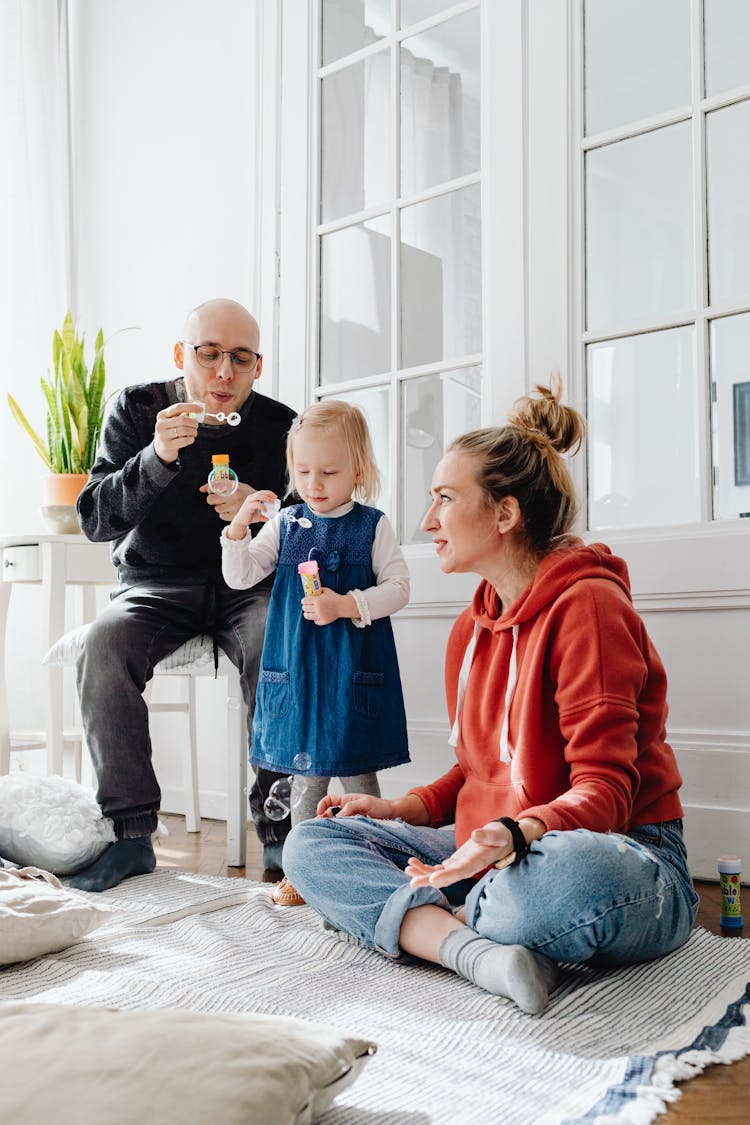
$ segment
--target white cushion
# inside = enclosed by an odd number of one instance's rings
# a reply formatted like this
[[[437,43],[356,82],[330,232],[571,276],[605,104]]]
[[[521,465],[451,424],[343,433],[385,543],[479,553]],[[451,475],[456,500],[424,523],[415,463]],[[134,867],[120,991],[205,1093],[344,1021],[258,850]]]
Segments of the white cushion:
[[[113,822],[103,815],[92,790],[70,779],[54,775],[39,778],[21,771],[0,777],[0,855],[18,864],[32,866],[63,875],[71,874],[87,866],[99,857],[107,846],[115,841]]]
[[[213,643],[212,638],[196,636],[186,642],[156,665],[156,671],[168,671],[183,670],[187,672],[213,663]],[[53,644],[43,659],[43,663],[59,666],[74,665],[83,650],[89,625],[82,625],[67,632]]]
[[[35,958],[47,953],[60,951],[73,944],[108,918],[111,912],[108,908],[91,901],[82,895],[63,888],[54,875],[33,867],[16,869],[0,868],[0,964],[6,965]],[[0,1112],[0,1120],[6,1119]]]
[[[307,1125],[324,1113],[339,1092],[353,1081],[374,1049],[374,1044],[324,1025],[287,1017],[237,1014],[211,1014],[178,1010],[124,1010],[44,1004],[0,1005],[0,1057],[4,1066],[0,1089],[0,1120],[18,1125],[34,1125],[47,1121],[60,1125],[129,1125],[134,1122],[156,1122],[160,1125],[183,1125],[187,1122],[240,1125]]]

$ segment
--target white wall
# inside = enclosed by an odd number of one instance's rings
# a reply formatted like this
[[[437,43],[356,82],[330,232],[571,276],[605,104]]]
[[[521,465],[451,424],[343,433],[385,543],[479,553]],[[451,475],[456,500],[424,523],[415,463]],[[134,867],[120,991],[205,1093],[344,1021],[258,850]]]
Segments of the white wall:
[[[107,387],[109,392],[140,381],[172,377],[172,344],[181,337],[185,314],[199,302],[219,295],[236,299],[253,310],[259,306],[259,217],[256,196],[263,156],[255,118],[258,82],[256,4],[238,0],[127,0],[69,0],[71,59],[71,122],[74,195],[73,223],[72,300],[74,314],[91,341],[100,325],[107,336],[130,324],[139,328],[113,338],[107,348]],[[12,727],[33,727],[41,673],[36,588],[14,591],[9,622],[9,684]],[[13,450],[13,485],[8,471],[3,488],[3,530],[43,530],[33,497],[44,468],[40,461],[20,485],[17,467],[31,461],[30,447],[0,405],[4,436]],[[223,751],[212,734],[223,724],[221,688],[201,682],[199,728],[205,816],[223,811]],[[177,750],[185,736],[180,717],[158,716],[152,726],[157,768],[165,793],[165,809],[182,796]],[[46,302],[41,349],[34,335],[24,371],[46,360],[53,323],[63,318],[65,294],[60,293],[60,311]],[[266,365],[260,390],[275,394],[272,366]],[[34,398],[33,379],[23,397]]]

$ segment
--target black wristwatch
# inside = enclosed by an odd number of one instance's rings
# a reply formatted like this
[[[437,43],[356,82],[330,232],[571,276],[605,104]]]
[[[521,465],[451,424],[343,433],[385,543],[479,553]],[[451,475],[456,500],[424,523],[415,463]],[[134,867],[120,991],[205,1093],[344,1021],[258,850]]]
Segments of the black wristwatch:
[[[520,863],[529,853],[530,847],[518,822],[509,817],[496,818],[495,822],[502,823],[509,831],[512,838],[514,850],[508,855],[496,862],[493,866],[499,870]]]

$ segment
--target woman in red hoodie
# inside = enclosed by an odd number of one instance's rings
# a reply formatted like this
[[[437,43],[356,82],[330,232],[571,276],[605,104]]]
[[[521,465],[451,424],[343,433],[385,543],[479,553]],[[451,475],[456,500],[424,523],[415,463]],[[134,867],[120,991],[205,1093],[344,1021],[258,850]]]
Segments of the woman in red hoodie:
[[[322,799],[317,818],[296,826],[285,843],[285,873],[329,926],[394,959],[405,953],[441,964],[533,1014],[543,1010],[560,961],[616,965],[654,959],[684,944],[693,926],[697,900],[688,871],[682,833],[679,771],[665,736],[667,710],[665,670],[631,601],[626,564],[601,544],[586,545],[569,533],[575,514],[575,492],[562,453],[579,448],[586,426],[578,412],[560,402],[560,380],[519,401],[506,427],[476,431],[454,441],[435,470],[424,528],[432,535],[443,572],[476,572],[482,579],[472,603],[452,628],[446,658],[446,689],[457,763],[439,780],[393,801],[350,793]]]

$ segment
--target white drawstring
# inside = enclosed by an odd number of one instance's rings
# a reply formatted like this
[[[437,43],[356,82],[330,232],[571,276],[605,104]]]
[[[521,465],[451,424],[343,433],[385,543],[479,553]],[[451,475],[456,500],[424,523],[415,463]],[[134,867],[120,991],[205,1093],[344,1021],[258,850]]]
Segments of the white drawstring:
[[[500,762],[509,763],[511,759],[509,740],[509,710],[517,679],[517,644],[519,629],[519,625],[513,625],[512,630],[513,643],[508,674],[508,680],[505,699],[505,711],[500,736]]]
[[[512,748],[509,743],[509,713],[510,705],[517,681],[517,644],[519,632],[519,626],[515,624],[512,628],[512,649],[508,673],[508,681],[505,699],[505,712],[500,734],[500,761],[510,763]],[[458,742],[460,727],[460,718],[479,631],[479,625],[475,622],[474,633],[465,651],[459,675],[455,718],[449,737],[449,745],[455,747]]]
[[[479,624],[475,623],[473,636],[466,648],[459,675],[455,719],[449,738],[449,745],[455,747],[458,741],[459,731],[459,722],[470,671],[479,631]]]

